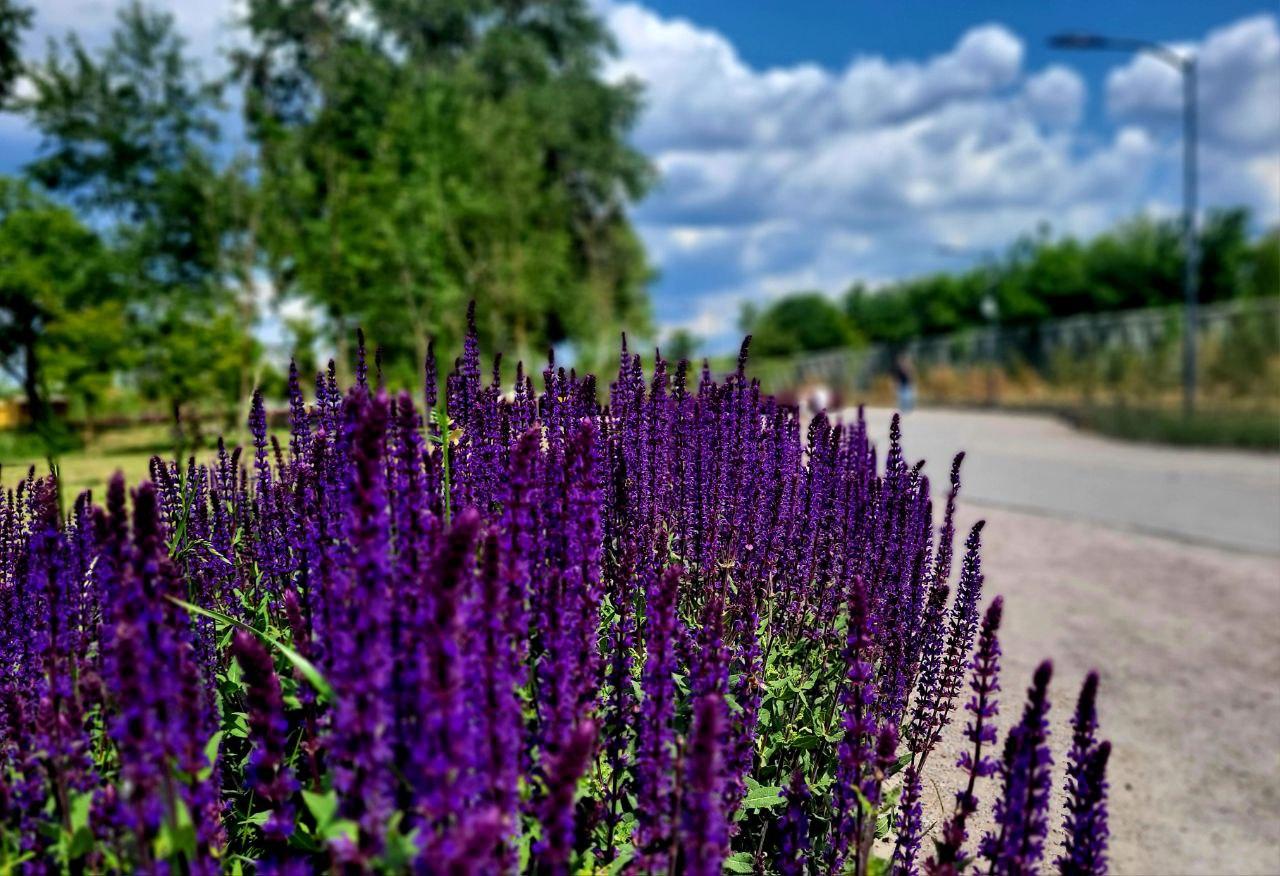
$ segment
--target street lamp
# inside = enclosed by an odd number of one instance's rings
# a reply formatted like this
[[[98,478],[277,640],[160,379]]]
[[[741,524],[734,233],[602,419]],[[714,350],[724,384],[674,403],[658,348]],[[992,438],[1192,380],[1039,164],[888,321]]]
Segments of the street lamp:
[[[1183,226],[1185,257],[1183,281],[1184,295],[1183,406],[1184,414],[1189,416],[1194,410],[1196,394],[1196,338],[1198,299],[1198,277],[1199,255],[1196,225],[1197,197],[1197,65],[1194,55],[1179,52],[1159,43],[1140,39],[1108,37],[1089,33],[1072,32],[1055,35],[1048,40],[1051,47],[1069,50],[1095,50],[1146,53],[1168,64],[1181,74],[1183,86]]]
[[[977,255],[983,268],[986,287],[979,302],[979,313],[988,323],[989,341],[984,345],[989,355],[986,377],[987,406],[995,407],[998,402],[998,393],[996,373],[1002,362],[999,300],[997,296],[997,253],[991,249],[973,249],[947,244],[938,244],[934,249],[940,254],[950,256]]]

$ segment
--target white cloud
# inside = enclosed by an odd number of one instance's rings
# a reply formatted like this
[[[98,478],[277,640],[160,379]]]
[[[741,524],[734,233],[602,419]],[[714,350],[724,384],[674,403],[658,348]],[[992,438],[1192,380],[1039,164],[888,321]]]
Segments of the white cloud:
[[[603,11],[621,50],[607,72],[615,78],[634,76],[645,82],[648,107],[637,132],[638,143],[648,148],[667,150],[689,147],[728,149],[763,144],[794,146],[816,143],[834,131],[875,126],[924,114],[948,102],[985,95],[1011,84],[1020,73],[1023,51],[1022,41],[1002,26],[993,24],[972,28],[949,52],[922,63],[907,61],[890,63],[874,55],[853,60],[839,76],[810,63],[758,71],[745,64],[729,41],[718,33],[678,18],[665,19],[639,4],[604,5]]]
[[[1066,67],[1054,65],[1029,78],[1023,87],[1028,109],[1037,120],[1047,124],[1071,127],[1078,123],[1083,112],[1086,96],[1085,84],[1078,74]]]
[[[1177,77],[1152,58],[1119,59],[1107,83],[1107,107],[1121,126],[1108,138],[1082,123],[1089,94],[1083,77],[1062,63],[1027,71],[1022,40],[1000,24],[980,25],[961,35],[950,49],[932,58],[900,61],[864,54],[835,72],[808,63],[759,70],[746,63],[723,34],[678,18],[665,18],[640,4],[600,2],[621,54],[610,66],[610,76],[634,76],[646,84],[647,105],[636,136],[663,172],[663,186],[636,212],[644,236],[667,275],[657,299],[659,319],[728,343],[739,304],[811,286],[833,294],[857,278],[882,278],[955,265],[937,256],[940,244],[995,250],[1046,221],[1058,232],[1089,235],[1140,209],[1168,209],[1177,200],[1178,132],[1166,124],[1181,108]],[[1280,123],[1280,41],[1274,16],[1259,16],[1210,33],[1200,48],[1206,110],[1202,192],[1205,203],[1246,203],[1267,223],[1280,218],[1280,163],[1276,130]]]
[[[1182,44],[1176,50],[1197,57],[1201,134],[1207,146],[1237,151],[1280,150],[1280,26],[1274,16],[1262,15],[1243,20],[1209,33],[1200,45]],[[1109,75],[1106,86],[1108,107],[1113,116],[1165,132],[1176,132],[1183,108],[1182,77],[1171,65],[1147,54],[1139,54]]]

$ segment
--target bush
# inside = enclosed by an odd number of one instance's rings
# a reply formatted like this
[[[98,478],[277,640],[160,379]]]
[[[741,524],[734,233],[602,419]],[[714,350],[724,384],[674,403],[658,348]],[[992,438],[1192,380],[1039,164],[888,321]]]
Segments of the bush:
[[[843,427],[815,417],[803,441],[797,413],[760,394],[739,369],[720,383],[659,361],[650,379],[627,353],[602,411],[594,380],[548,365],[543,393],[519,375],[511,401],[482,379],[474,333],[440,400],[430,372],[423,415],[410,397],[369,384],[361,355],[355,388],[342,395],[330,369],[309,407],[291,379],[293,430],[287,449],[269,439],[261,397],[254,399],[249,457],[222,448],[210,466],[152,460],[153,479],[131,491],[116,477],[102,509],[82,495],[64,522],[52,479],[25,480],[0,503],[0,654],[0,862],[74,871],[302,871],[772,873],[881,872],[872,844],[882,836],[895,873],[955,873],[979,855],[996,874],[1033,871],[1044,856],[1051,782],[1047,740],[1049,663],[1037,669],[1021,718],[997,749],[1000,598],[982,612],[981,523],[968,534],[951,593],[957,458],[941,527],[934,529],[928,479],[904,457],[895,425],[882,471],[862,421]],[[1096,742],[1095,675],[1088,678],[1077,708],[1068,774],[1063,873],[1105,870],[1107,743]],[[931,850],[922,852],[921,773],[970,679],[960,791]],[[995,827],[973,844],[965,838],[980,795],[993,801]]]
[[[1087,406],[1067,411],[1067,418],[1081,427],[1126,440],[1193,446],[1224,447],[1258,450],[1280,450],[1280,414],[1273,410],[1260,411],[1200,410],[1187,417],[1181,410],[1121,405],[1106,406]]]

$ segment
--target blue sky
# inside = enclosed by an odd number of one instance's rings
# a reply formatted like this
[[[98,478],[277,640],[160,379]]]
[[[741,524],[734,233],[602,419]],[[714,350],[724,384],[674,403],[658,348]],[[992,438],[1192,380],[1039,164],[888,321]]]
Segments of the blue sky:
[[[1178,76],[1151,58],[1051,50],[1045,38],[1064,29],[1164,40],[1199,55],[1203,73],[1203,199],[1207,205],[1246,204],[1262,225],[1280,221],[1280,26],[1273,5],[1254,2],[983,2],[832,0],[649,0],[645,3],[592,0],[615,34],[620,50],[607,75],[637,77],[647,84],[647,108],[634,137],[663,173],[661,186],[633,212],[660,276],[653,289],[655,316],[664,330],[689,327],[717,351],[734,343],[738,307],[808,287],[836,295],[856,279],[872,283],[963,264],[1047,222],[1055,233],[1090,235],[1136,212],[1169,213],[1178,207]],[[74,25],[92,42],[107,32],[117,0],[41,0],[33,44]],[[209,67],[230,39],[235,0],[168,3]],[[0,117],[0,170],[11,170],[30,157],[37,141],[19,120]]]

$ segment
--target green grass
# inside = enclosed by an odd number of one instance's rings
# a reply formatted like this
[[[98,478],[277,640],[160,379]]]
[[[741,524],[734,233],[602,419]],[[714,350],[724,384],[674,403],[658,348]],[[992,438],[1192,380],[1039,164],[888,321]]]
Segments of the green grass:
[[[1198,411],[1189,417],[1177,410],[1121,406],[1080,408],[1061,412],[1064,416],[1079,427],[1120,439],[1173,445],[1261,450],[1280,450],[1280,414],[1272,411]]]
[[[106,483],[116,471],[122,472],[128,484],[135,484],[149,475],[149,461],[155,454],[169,460],[174,454],[171,430],[165,426],[140,426],[106,432],[89,441],[58,452],[54,458],[59,469],[64,497],[69,499],[85,489],[92,490],[97,501],[104,499]],[[10,489],[34,466],[38,475],[48,473],[50,460],[42,440],[29,431],[0,431],[0,485]],[[210,444],[195,451],[198,460],[205,463],[210,459],[214,445]],[[245,442],[242,435],[228,435],[228,446]],[[184,455],[193,453],[189,447]]]

